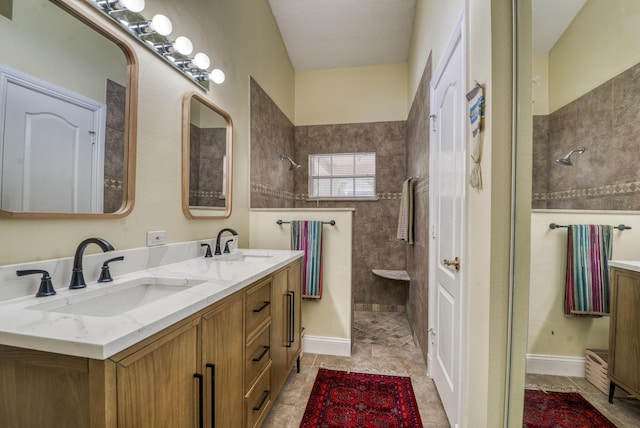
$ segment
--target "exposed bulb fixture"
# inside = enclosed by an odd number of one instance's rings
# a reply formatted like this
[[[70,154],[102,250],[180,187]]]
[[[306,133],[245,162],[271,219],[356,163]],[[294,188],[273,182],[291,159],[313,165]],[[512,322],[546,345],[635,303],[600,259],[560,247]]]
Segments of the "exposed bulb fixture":
[[[555,162],[561,165],[566,166],[572,166],[573,164],[570,159],[572,154],[576,152],[580,154],[584,153],[586,149],[585,148],[584,146],[578,148],[571,151],[563,157],[559,159],[556,159]]]
[[[175,39],[173,46],[177,52],[185,56],[191,54],[193,51],[193,45],[190,39],[184,36],[180,36]]]
[[[198,68],[202,70],[204,70],[208,69],[210,65],[210,61],[209,57],[205,54],[200,52],[195,55],[193,59],[193,64]]]
[[[164,36],[168,36],[172,31],[172,24],[169,18],[164,15],[160,14],[156,14],[151,21],[146,21],[130,24],[129,23],[129,28],[134,31],[142,35],[158,34]]]
[[[215,83],[220,84],[224,82],[226,77],[224,73],[221,69],[213,69],[209,75],[209,79]]]
[[[192,56],[194,46],[190,39],[182,35],[173,40],[169,36],[173,29],[171,21],[167,16],[160,14],[155,15],[150,20],[141,13],[145,6],[145,0],[85,0],[124,29],[133,37],[160,57],[167,63],[204,89],[209,90],[210,81],[219,84],[225,82],[225,73],[219,69],[209,70],[211,60],[207,54],[200,52]]]

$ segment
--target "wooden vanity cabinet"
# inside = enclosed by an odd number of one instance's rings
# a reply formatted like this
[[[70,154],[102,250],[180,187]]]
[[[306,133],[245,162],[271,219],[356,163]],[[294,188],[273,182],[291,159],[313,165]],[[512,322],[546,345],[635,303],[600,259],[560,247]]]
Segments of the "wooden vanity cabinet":
[[[300,354],[301,346],[301,262],[298,260],[285,269],[274,274],[273,285],[272,355],[273,363],[273,370],[272,387],[276,395],[283,385],[294,363]]]
[[[617,268],[611,268],[611,304],[609,350],[608,373],[611,383],[609,401],[612,402],[615,385],[619,386],[640,399],[640,272]]]
[[[0,426],[30,428],[75,428],[184,427],[255,428],[260,426],[300,350],[300,262],[296,261],[272,275],[244,289],[105,360],[89,359],[0,345]],[[279,320],[277,329],[272,324],[272,317]],[[275,285],[281,287],[276,297]],[[275,365],[284,368],[279,371],[274,370]],[[276,345],[273,335],[280,337]]]

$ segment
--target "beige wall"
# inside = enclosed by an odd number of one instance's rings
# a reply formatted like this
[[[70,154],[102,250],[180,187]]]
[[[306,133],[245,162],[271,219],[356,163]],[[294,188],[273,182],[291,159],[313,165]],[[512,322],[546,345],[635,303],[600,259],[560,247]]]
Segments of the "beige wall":
[[[299,71],[295,72],[295,126],[316,125],[406,120],[408,112],[407,105],[407,63],[333,69]]]
[[[549,53],[542,53],[540,54],[533,54],[532,65],[532,99],[533,115],[547,115],[550,113],[549,108]]]
[[[589,0],[551,51],[549,55],[550,91],[549,99],[550,113],[567,104],[640,61],[640,27],[637,20],[640,15],[640,3],[636,0],[617,0],[613,1]]]
[[[531,278],[528,353],[535,354],[583,357],[585,348],[607,349],[609,321],[607,317],[601,318],[566,318],[563,313],[565,274],[567,243],[567,229],[549,230],[549,223],[566,224],[606,224],[617,225],[623,223],[632,227],[632,231],[614,231],[613,240],[613,260],[639,260],[640,252],[634,232],[640,229],[640,217],[635,213],[596,213],[551,211],[533,213],[531,226],[532,236],[531,255],[532,261]]]
[[[193,40],[195,49],[204,51],[211,57],[213,66],[223,68],[228,79],[222,86],[215,85],[205,96],[230,113],[234,122],[234,155],[233,212],[228,220],[186,220],[181,209],[181,179],[182,99],[185,93],[199,88],[147,51],[138,42],[129,41],[140,61],[140,78],[138,107],[136,203],[132,213],[123,219],[36,220],[0,218],[0,264],[4,264],[72,256],[77,244],[86,237],[97,236],[107,239],[118,249],[146,246],[146,230],[166,229],[168,242],[179,242],[213,237],[224,226],[232,227],[240,233],[240,246],[247,246],[249,230],[249,188],[248,83],[250,74],[256,78],[289,117],[293,117],[293,70],[267,2],[244,0],[229,2],[210,2],[203,0],[191,0],[180,2],[157,0],[152,5],[173,19],[175,35],[185,34]],[[100,16],[83,0],[72,1],[94,15],[94,21],[104,22],[104,17]]]
[[[306,335],[342,339],[351,339],[352,289],[352,259],[351,255],[353,210],[312,210],[260,209],[251,211],[250,216],[251,225],[250,248],[290,249],[290,225],[286,224],[279,226],[275,223],[279,218],[285,221],[296,220],[308,220],[337,221],[335,226],[325,225],[323,229],[323,295],[321,301],[302,301],[302,325],[306,330]]]

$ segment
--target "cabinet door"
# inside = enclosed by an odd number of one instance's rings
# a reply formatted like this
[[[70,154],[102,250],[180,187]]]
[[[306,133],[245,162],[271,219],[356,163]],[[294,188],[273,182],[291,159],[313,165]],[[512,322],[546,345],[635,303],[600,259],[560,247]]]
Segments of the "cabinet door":
[[[198,379],[194,378],[198,366],[197,356],[198,324],[194,321],[177,329],[137,352],[119,362],[117,368],[118,426],[125,427],[173,428],[178,427],[197,427],[198,401],[196,397]]]
[[[243,370],[244,364],[243,351],[244,347],[243,332],[243,316],[244,312],[242,294],[204,316],[202,320],[202,356],[203,372],[205,376],[205,427],[243,427],[243,401],[244,397],[243,384]]]
[[[611,314],[610,325],[609,370],[609,375],[615,383],[636,396],[640,397],[640,347],[640,274],[613,268],[612,273]]]
[[[288,319],[290,329],[289,336],[289,343],[287,349],[287,369],[290,369],[294,361],[298,356],[301,349],[301,297],[302,293],[301,284],[301,262],[297,261],[292,264],[288,271],[288,277],[287,290],[290,295],[288,311],[289,313]]]
[[[273,362],[272,371],[273,390],[278,391],[286,379],[288,374],[287,359],[287,351],[289,326],[287,312],[287,303],[288,297],[287,292],[288,270],[283,270],[274,276],[272,284],[273,290],[272,327],[271,350],[271,357]]]

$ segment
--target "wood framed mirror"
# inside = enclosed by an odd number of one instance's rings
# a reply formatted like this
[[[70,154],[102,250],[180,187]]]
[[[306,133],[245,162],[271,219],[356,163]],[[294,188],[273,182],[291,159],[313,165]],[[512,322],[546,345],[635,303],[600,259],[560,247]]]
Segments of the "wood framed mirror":
[[[185,216],[190,219],[203,219],[226,218],[230,216],[232,207],[232,146],[233,126],[231,117],[228,113],[194,91],[185,95],[183,102],[183,147],[182,180],[182,207]]]
[[[22,218],[120,218],[129,214],[134,206],[138,67],[136,56],[122,33],[103,20],[90,6],[71,0],[34,0],[13,3],[13,12],[10,18],[3,17],[0,21],[0,37],[12,41],[0,49],[0,98],[4,107],[0,109],[0,217]]]

